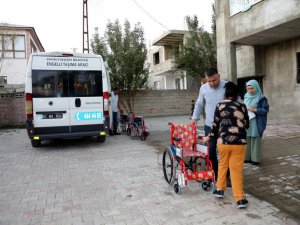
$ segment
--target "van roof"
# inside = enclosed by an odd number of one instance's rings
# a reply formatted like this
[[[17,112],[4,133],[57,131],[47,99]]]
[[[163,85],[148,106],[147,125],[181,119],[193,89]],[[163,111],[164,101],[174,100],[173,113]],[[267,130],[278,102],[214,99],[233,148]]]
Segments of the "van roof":
[[[102,56],[101,55],[93,54],[82,53],[66,52],[36,52],[34,53],[30,54],[32,55],[36,55],[45,56],[62,57],[80,57],[89,58],[93,58],[97,57],[102,58]]]

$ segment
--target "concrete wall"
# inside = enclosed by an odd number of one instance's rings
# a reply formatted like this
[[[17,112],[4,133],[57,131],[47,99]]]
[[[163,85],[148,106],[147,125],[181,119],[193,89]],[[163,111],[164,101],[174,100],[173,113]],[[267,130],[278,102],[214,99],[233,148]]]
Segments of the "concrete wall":
[[[136,97],[135,102],[135,110],[136,114],[145,116],[146,117],[164,116],[177,115],[187,115],[191,113],[191,99],[196,101],[199,94],[199,90],[193,90],[195,91],[187,90],[172,90],[148,91],[139,91]]]
[[[296,81],[296,53],[300,51],[300,45],[299,26],[297,26],[300,16],[300,1],[296,0],[284,0],[262,1],[255,5],[248,11],[229,17],[229,7],[228,0],[215,0],[216,9],[217,41],[217,54],[218,68],[222,78],[235,81],[238,78],[256,76],[264,76],[263,83],[264,92],[270,103],[270,108],[269,119],[277,123],[290,122],[300,123],[300,85]],[[247,47],[243,45],[241,49],[236,49],[235,42],[239,43],[243,42],[250,44],[252,40],[255,45]],[[272,28],[272,32],[268,32]]]
[[[237,76],[238,78],[251,76],[255,75],[255,67],[254,54],[254,50],[252,46],[239,46],[241,47],[237,48],[236,54],[237,68]]]
[[[266,47],[266,73],[267,75],[264,80],[264,91],[269,100],[271,106],[269,115],[271,119],[276,120],[280,123],[282,121],[300,121],[300,84],[296,84],[296,70],[297,66],[296,59],[296,52],[300,52],[300,38],[299,38],[279,43]]]
[[[232,80],[236,78],[236,65],[232,65],[232,63],[236,58],[235,45],[234,47],[234,51],[229,41],[231,33],[230,35],[231,30],[229,28],[230,24],[229,23],[229,7],[228,0],[215,0],[216,18],[216,25],[217,47],[217,65],[219,73],[222,79]]]
[[[249,11],[237,14],[231,17],[229,25],[230,33],[230,41],[234,41],[242,38],[250,36],[255,33],[268,29],[286,22],[300,17],[300,0],[265,0],[260,2],[253,6]],[[226,17],[229,18],[229,10]],[[288,29],[284,32],[290,32]]]
[[[254,5],[247,11],[239,13],[230,17],[229,14],[229,0],[215,0],[216,10],[217,42],[217,54],[218,68],[222,78],[235,81],[238,73],[243,76],[244,72],[236,72],[242,69],[237,67],[237,62],[235,62],[238,52],[235,51],[235,43],[254,46],[261,45],[266,45],[278,43],[284,40],[289,40],[300,36],[300,0],[285,0],[261,1]],[[257,61],[255,61],[256,65],[255,71],[255,75],[258,75],[257,71]],[[265,75],[264,72],[258,74],[261,75]]]

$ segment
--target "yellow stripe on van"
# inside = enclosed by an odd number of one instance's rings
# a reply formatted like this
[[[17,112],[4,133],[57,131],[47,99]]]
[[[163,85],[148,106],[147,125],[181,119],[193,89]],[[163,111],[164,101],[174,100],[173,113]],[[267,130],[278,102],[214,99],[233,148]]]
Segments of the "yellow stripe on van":
[[[101,137],[102,136],[107,134],[104,132],[100,132]]]
[[[33,140],[34,139],[35,140],[39,140],[39,137],[38,136],[34,136]]]

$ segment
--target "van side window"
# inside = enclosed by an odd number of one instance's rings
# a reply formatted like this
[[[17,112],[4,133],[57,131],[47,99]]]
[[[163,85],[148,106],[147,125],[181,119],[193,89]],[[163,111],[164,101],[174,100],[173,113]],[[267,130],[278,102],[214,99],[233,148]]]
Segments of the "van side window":
[[[32,73],[32,93],[33,97],[37,98],[38,97],[67,97],[68,95],[68,76],[67,72],[63,71],[45,70],[33,70]]]

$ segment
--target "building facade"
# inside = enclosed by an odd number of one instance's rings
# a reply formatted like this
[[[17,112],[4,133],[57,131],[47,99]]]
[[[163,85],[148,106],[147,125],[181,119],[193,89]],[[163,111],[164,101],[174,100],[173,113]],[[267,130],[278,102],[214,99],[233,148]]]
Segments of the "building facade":
[[[0,109],[1,107],[0,116],[0,127],[5,126],[13,126],[24,125],[26,120],[25,113],[25,98],[24,94],[27,65],[31,52],[43,52],[44,49],[33,27],[6,24],[0,23]]]
[[[215,0],[217,33],[217,54],[218,68],[221,75],[224,79],[232,80],[239,83],[242,92],[245,87],[245,82],[251,79],[255,79],[259,81],[262,86],[264,94],[269,100],[270,108],[269,119],[275,122],[294,122],[299,123],[300,119],[300,0],[295,0]]]
[[[29,57],[32,52],[44,52],[44,49],[33,27],[24,26],[7,24],[0,23],[0,87],[15,85],[21,85],[25,83],[26,70]]]
[[[176,89],[180,90],[188,88],[187,78],[186,73],[182,71],[172,72],[174,56],[173,51],[174,46],[182,46],[189,32],[188,31],[174,30],[170,30],[159,37],[153,41],[153,48],[151,48],[148,54],[148,60],[150,64],[150,74],[149,85],[151,89],[158,90]]]

